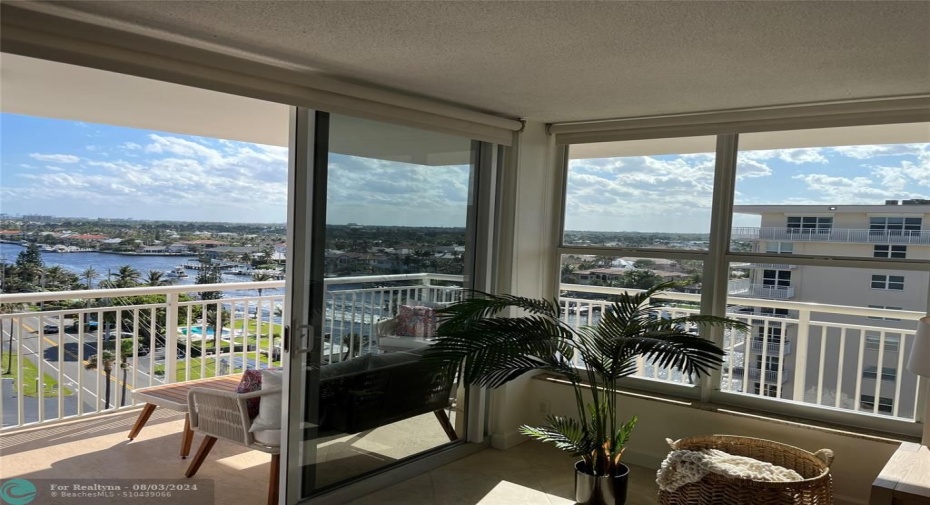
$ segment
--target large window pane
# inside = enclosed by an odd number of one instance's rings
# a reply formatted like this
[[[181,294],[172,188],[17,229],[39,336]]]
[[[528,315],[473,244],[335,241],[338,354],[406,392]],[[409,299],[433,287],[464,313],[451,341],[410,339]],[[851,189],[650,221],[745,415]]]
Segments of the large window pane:
[[[650,301],[650,311],[653,316],[667,319],[699,313],[703,262],[695,260],[673,260],[661,258],[606,256],[568,254],[561,257],[562,270],[560,300],[563,320],[574,327],[597,324],[602,314],[621,293],[636,292],[651,288],[661,283],[673,281],[679,284]],[[677,371],[657,366],[647,359],[640,357],[634,377],[685,384],[690,384],[690,378]],[[688,328],[696,333],[697,328]],[[577,366],[585,366],[580,361]]]
[[[310,421],[319,425],[312,489],[323,489],[457,439],[464,431],[464,398],[449,381],[427,371],[418,359],[431,343],[439,324],[435,311],[461,298],[472,244],[466,233],[473,185],[472,140],[343,116],[330,115],[330,125],[324,267],[323,343],[318,371],[320,388],[318,419]]]
[[[614,246],[667,249],[707,250],[715,165],[715,137],[694,138],[617,142],[571,146],[566,185],[565,218],[563,241],[566,246]]]
[[[753,331],[729,350],[722,386],[724,391],[767,396],[871,414],[914,418],[917,378],[903,368],[913,338],[917,319],[927,308],[928,273],[924,272],[892,270],[881,262],[930,259],[930,189],[927,168],[930,157],[930,129],[926,123],[747,134],[740,135],[731,251],[767,254],[751,262],[731,263],[731,276],[744,279],[740,290],[730,292],[730,311],[752,324]],[[875,268],[841,268],[791,263],[795,254],[825,258],[860,257],[876,263]]]

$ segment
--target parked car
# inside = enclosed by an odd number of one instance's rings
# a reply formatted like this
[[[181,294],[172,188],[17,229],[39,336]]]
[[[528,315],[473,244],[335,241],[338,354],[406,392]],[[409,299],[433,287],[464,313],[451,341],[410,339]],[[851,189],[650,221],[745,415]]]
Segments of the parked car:
[[[43,326],[43,333],[46,334],[50,334],[57,333],[59,332],[59,328],[57,325],[51,324],[47,324]]]
[[[140,356],[144,356],[148,355],[150,351],[148,347],[144,345],[140,345],[137,349],[137,355]]]
[[[116,331],[111,330],[104,334],[103,339],[105,341],[116,339],[117,335]],[[121,339],[125,340],[129,339],[130,340],[134,339],[135,335],[131,332],[119,332],[118,334]]]

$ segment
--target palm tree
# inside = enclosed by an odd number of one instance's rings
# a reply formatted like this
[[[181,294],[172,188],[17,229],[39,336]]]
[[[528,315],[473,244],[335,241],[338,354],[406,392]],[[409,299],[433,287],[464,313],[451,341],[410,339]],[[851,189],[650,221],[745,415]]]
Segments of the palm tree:
[[[582,458],[585,472],[595,476],[617,475],[624,447],[636,422],[636,417],[618,424],[616,380],[637,373],[639,359],[644,358],[655,366],[680,370],[684,377],[692,379],[722,365],[724,351],[712,342],[688,332],[689,327],[720,327],[736,331],[746,331],[750,326],[737,320],[707,315],[692,315],[668,319],[658,316],[651,304],[652,298],[662,296],[658,293],[677,287],[677,283],[664,283],[638,293],[623,293],[604,309],[597,325],[576,328],[563,321],[558,302],[506,295],[488,295],[483,293],[439,311],[444,321],[434,342],[423,357],[449,373],[459,373],[464,384],[488,387],[498,387],[531,371],[542,370],[560,375],[572,385],[575,394],[577,418],[549,416],[545,427],[521,426],[521,433],[542,441],[549,442]],[[507,317],[496,314],[516,308],[523,316]]]
[[[6,370],[4,374],[10,374],[12,369],[13,341],[13,318],[10,318],[9,339],[8,343],[7,364]],[[24,311],[25,309],[25,304],[21,303],[4,303],[0,305],[0,313],[11,314]],[[2,326],[0,326],[0,336],[2,336]]]
[[[96,370],[98,366],[98,358],[106,377],[105,396],[105,409],[110,409],[111,383],[111,378],[113,366],[116,362],[116,356],[112,351],[106,350],[102,350],[98,356],[92,356],[85,365],[86,370]],[[124,383],[125,381],[125,371],[127,367],[125,360],[121,359],[119,364],[120,368],[124,369]]]
[[[82,272],[81,276],[86,282],[86,289],[92,289],[92,284],[93,280],[99,277],[99,273],[92,267],[94,266],[90,266]]]
[[[164,272],[157,270],[149,270],[147,276],[143,279],[143,283],[148,286],[160,286],[169,284],[169,282],[163,279]]]
[[[269,273],[265,272],[256,272],[252,274],[252,282],[262,282],[272,280],[273,278]],[[263,293],[263,288],[257,288],[259,298],[261,298]]]
[[[141,276],[140,272],[129,265],[122,265],[115,275],[117,276],[116,285],[117,287],[124,288],[133,287],[137,285]]]

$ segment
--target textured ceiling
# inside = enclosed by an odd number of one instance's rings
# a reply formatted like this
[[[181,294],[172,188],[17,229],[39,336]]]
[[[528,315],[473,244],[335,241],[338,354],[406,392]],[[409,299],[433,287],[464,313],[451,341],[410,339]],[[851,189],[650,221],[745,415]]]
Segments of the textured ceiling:
[[[277,64],[438,99],[490,112],[549,122],[637,116],[930,93],[930,2],[521,2],[413,2],[385,1],[284,2],[154,1],[92,2],[73,1],[42,5],[42,9],[97,16],[97,21],[196,45],[207,46]]]

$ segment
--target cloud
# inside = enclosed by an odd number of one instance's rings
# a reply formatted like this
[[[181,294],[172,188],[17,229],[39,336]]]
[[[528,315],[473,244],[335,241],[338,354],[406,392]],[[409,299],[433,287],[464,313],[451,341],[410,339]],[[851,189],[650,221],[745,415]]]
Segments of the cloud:
[[[752,160],[761,161],[775,159],[794,164],[824,163],[828,163],[829,160],[822,154],[820,149],[814,148],[799,148],[795,149],[758,150],[750,151],[743,151],[738,154],[744,160]]]
[[[846,157],[857,159],[867,159],[885,156],[902,156],[927,154],[929,144],[913,143],[911,144],[892,144],[870,145],[841,146],[829,148],[831,151]]]
[[[63,163],[67,164],[80,162],[81,158],[77,156],[68,154],[50,154],[30,153],[30,157],[39,161],[55,163]]]

